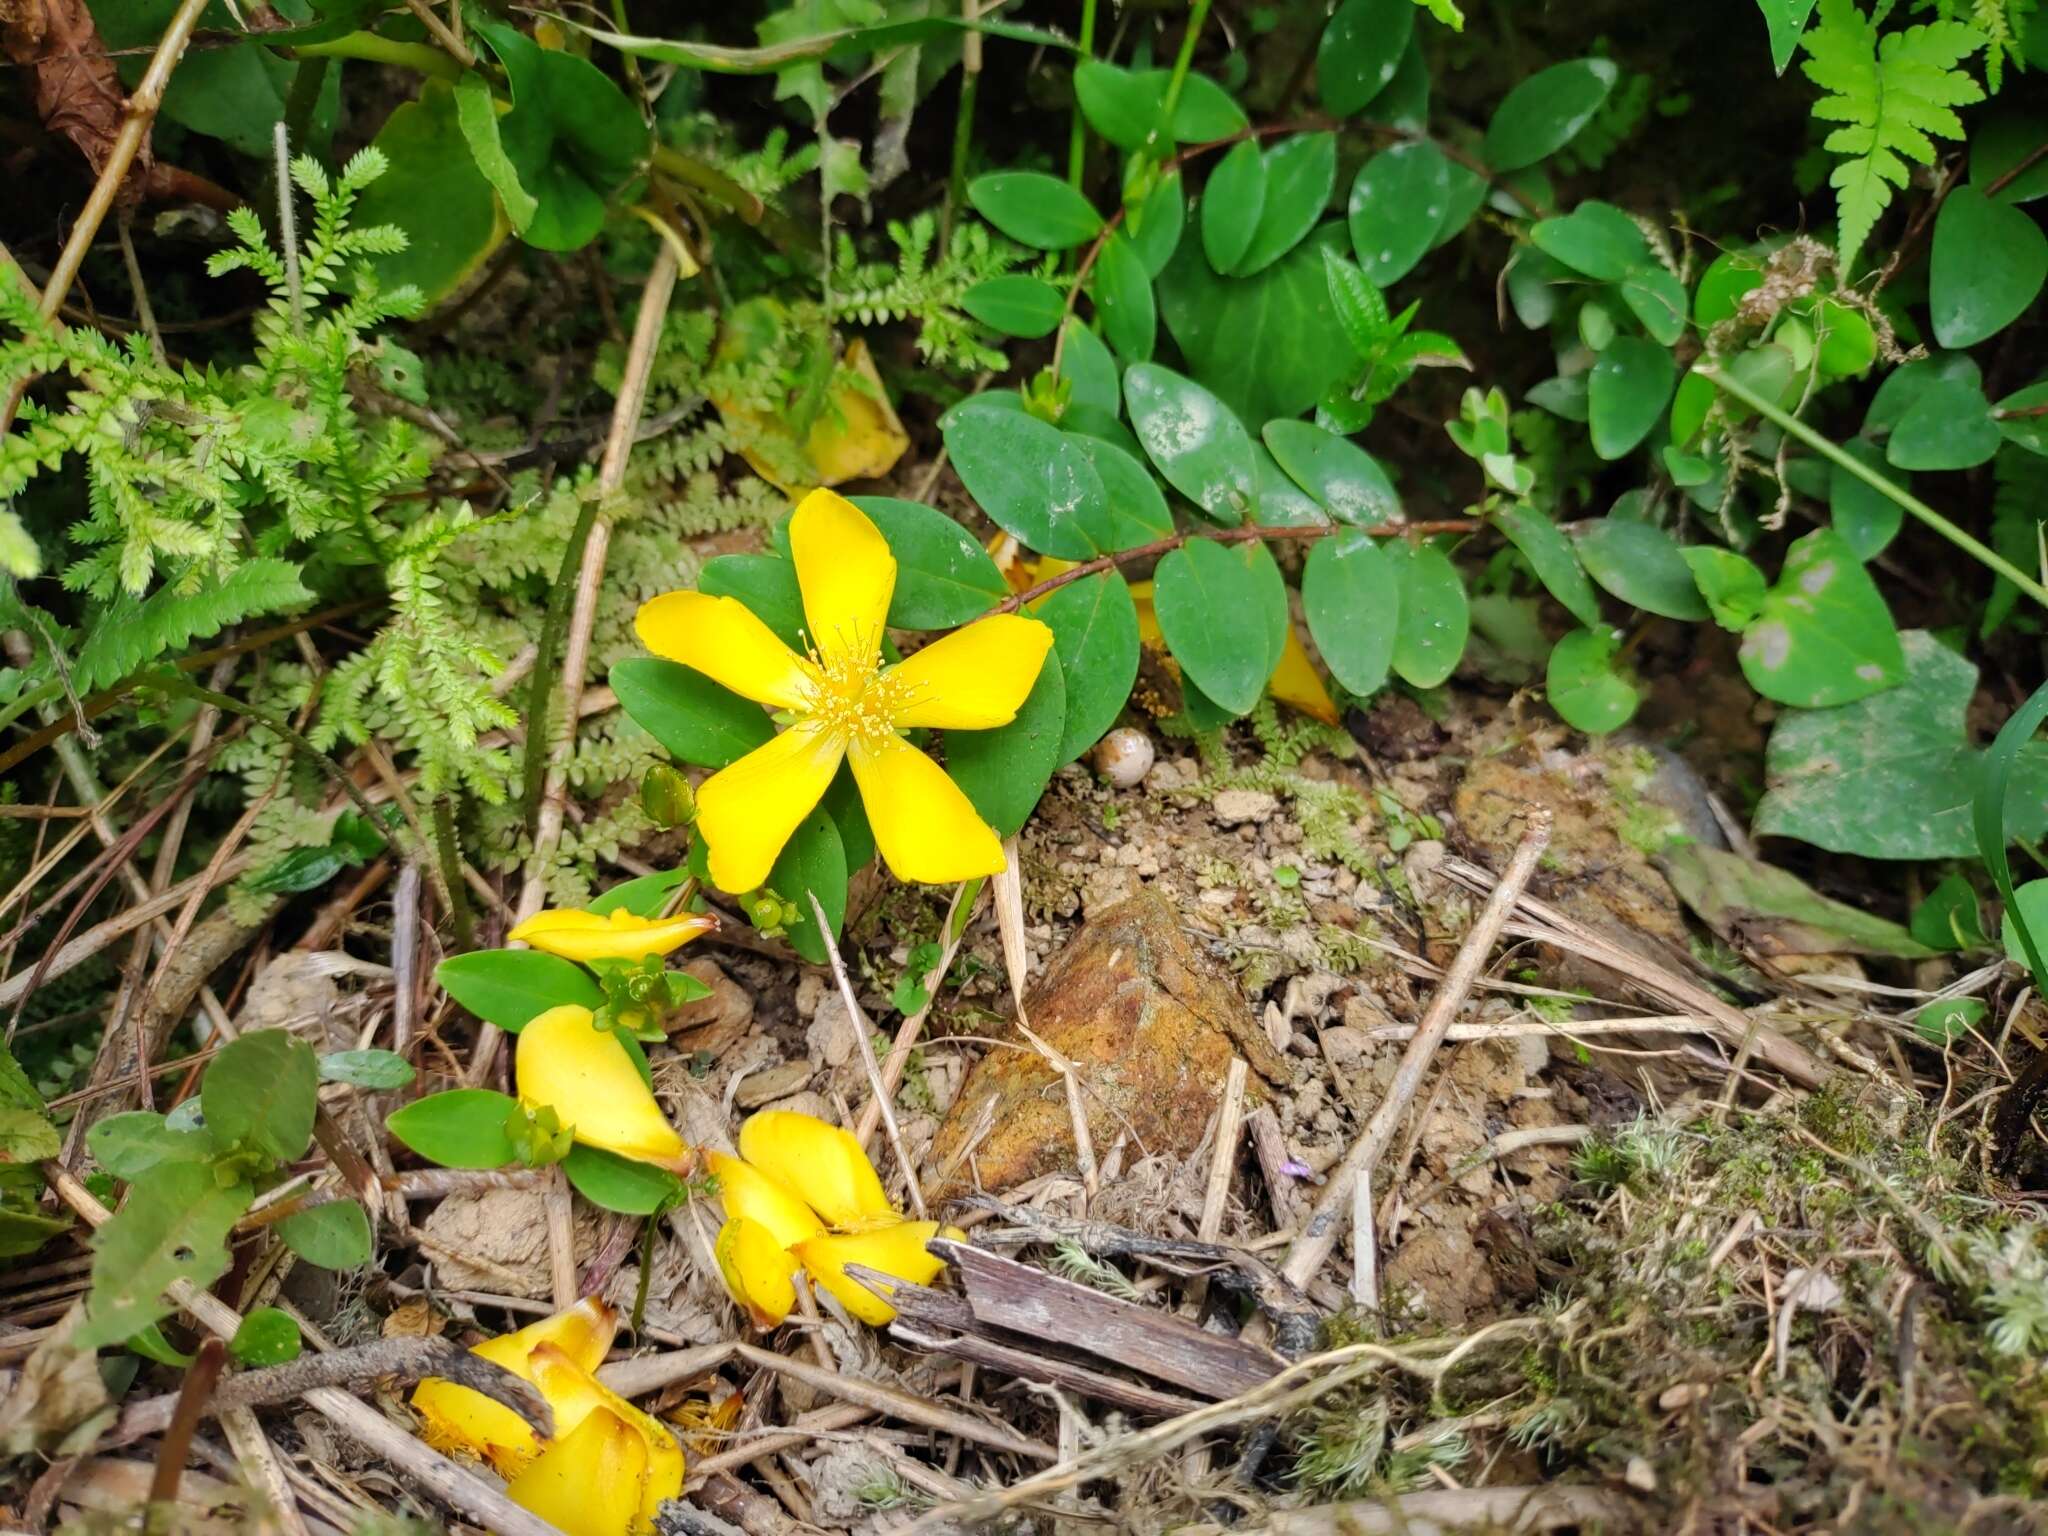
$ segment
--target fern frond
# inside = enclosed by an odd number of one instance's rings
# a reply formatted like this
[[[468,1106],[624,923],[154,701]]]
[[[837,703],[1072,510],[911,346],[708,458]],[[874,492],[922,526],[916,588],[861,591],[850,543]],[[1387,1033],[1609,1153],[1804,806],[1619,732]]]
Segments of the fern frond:
[[[88,634],[73,669],[74,687],[83,694],[97,691],[125,677],[147,661],[253,616],[290,610],[311,601],[313,594],[304,586],[299,565],[281,559],[259,558],[247,562],[218,582],[190,594],[168,586],[137,602],[124,594],[115,599]]]

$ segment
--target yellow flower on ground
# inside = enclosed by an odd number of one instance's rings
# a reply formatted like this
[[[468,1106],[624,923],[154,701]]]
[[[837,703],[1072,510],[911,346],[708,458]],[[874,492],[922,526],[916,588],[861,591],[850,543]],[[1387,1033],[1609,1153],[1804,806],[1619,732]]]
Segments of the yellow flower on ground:
[[[649,956],[662,956],[717,928],[716,917],[688,912],[661,919],[644,918],[620,908],[604,915],[578,909],[549,909],[537,913],[509,931],[508,938],[557,957],[583,963],[599,960],[639,960]]]
[[[523,1418],[488,1396],[444,1379],[426,1378],[416,1388],[410,1401],[424,1422],[424,1439],[441,1451],[465,1450],[486,1460],[504,1476],[513,1477],[537,1452],[535,1437]],[[535,1352],[545,1345],[587,1372],[594,1372],[608,1354],[620,1323],[616,1310],[592,1296],[563,1311],[517,1331],[485,1341],[473,1348],[472,1353],[538,1385],[532,1362]]]
[[[726,892],[761,886],[790,836],[823,797],[842,761],[849,762],[879,849],[891,872],[907,882],[948,883],[1000,872],[1006,867],[1000,840],[945,771],[900,734],[909,729],[981,730],[1009,724],[1028,696],[1052,644],[1051,630],[1037,620],[1009,614],[982,618],[885,668],[880,648],[898,566],[878,528],[859,509],[833,492],[818,489],[805,498],[789,521],[790,546],[806,617],[808,656],[797,655],[739,600],[696,592],[670,592],[640,607],[636,630],[648,649],[787,716],[791,722],[773,739],[712,776],[698,789],[699,828],[706,841],[712,878]]]
[[[769,1110],[755,1114],[740,1128],[740,1158],[707,1153],[706,1165],[718,1178],[727,1218],[718,1235],[714,1254],[730,1294],[761,1329],[781,1324],[796,1303],[794,1276],[800,1266],[855,1317],[879,1327],[893,1319],[895,1310],[846,1273],[847,1264],[857,1264],[922,1285],[944,1267],[925,1250],[933,1236],[962,1237],[958,1229],[907,1219],[891,1205],[870,1159],[851,1132],[797,1112]]]
[[[531,1109],[552,1107],[562,1125],[572,1128],[575,1141],[680,1173],[689,1172],[693,1159],[638,1072],[632,1058],[612,1030],[596,1028],[592,1011],[577,1005],[562,1005],[538,1015],[521,1030],[515,1055],[515,1080],[519,1099]]]

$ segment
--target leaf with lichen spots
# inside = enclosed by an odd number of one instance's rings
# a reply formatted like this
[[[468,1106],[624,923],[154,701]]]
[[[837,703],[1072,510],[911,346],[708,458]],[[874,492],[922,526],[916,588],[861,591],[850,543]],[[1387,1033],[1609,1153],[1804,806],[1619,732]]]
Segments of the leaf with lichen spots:
[[[1903,680],[1904,660],[1899,637],[1883,598],[1844,540],[1825,528],[1803,537],[1791,547],[1776,585],[1763,597],[1755,620],[1746,628],[1739,658],[1745,675],[1758,692],[1779,702],[1811,709],[1842,705],[1895,686]]]

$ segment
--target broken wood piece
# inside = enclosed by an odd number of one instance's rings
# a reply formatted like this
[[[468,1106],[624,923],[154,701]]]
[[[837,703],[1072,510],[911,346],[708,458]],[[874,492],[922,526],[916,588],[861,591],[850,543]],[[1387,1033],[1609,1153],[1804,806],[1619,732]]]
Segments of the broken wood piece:
[[[1284,1366],[1277,1355],[1242,1341],[1207,1332],[1184,1319],[1126,1301],[959,1242],[937,1238],[927,1247],[959,1270],[976,1321],[1081,1350],[1175,1384],[1210,1400],[1233,1396],[1266,1381]]]

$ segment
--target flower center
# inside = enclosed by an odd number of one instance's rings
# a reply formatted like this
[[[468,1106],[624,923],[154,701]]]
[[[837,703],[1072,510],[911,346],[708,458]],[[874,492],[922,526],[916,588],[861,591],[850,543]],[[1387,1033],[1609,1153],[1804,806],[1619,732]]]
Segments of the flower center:
[[[845,741],[874,747],[896,731],[895,718],[912,701],[916,686],[883,670],[877,661],[870,661],[865,647],[837,647],[827,656],[811,650],[814,679],[808,714],[818,726]]]

